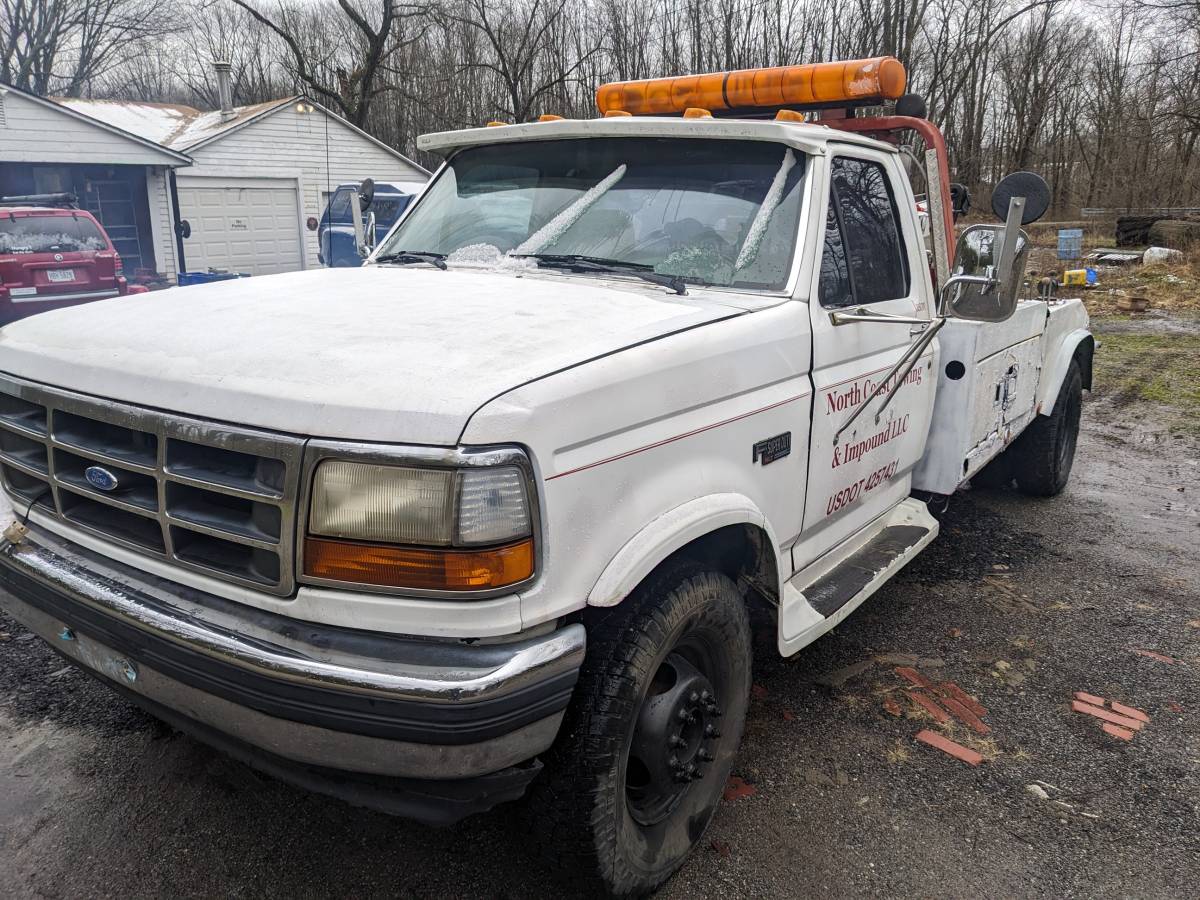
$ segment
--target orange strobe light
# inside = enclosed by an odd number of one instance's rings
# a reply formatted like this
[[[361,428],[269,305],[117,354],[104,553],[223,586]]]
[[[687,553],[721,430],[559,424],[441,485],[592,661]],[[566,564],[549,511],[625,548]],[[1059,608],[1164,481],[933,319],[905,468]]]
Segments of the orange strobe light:
[[[904,65],[892,56],[872,59],[756,69],[605,84],[597,90],[596,97],[600,112],[606,115],[614,111],[624,111],[634,115],[677,115],[692,107],[716,111],[746,109],[861,104],[899,98],[907,84]]]

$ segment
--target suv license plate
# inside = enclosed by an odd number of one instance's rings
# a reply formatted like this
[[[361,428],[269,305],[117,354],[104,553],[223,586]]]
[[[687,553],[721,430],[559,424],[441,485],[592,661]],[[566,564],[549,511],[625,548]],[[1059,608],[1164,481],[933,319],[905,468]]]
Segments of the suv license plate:
[[[73,269],[62,269],[58,270],[48,270],[48,275],[49,281],[58,283],[65,282],[73,282],[75,279],[75,274]]]

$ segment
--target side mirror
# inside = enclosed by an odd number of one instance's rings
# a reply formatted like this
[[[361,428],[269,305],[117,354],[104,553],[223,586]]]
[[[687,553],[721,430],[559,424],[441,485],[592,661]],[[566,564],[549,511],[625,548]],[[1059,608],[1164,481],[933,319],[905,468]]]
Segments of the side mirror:
[[[373,212],[367,212],[364,220],[363,209],[359,192],[350,192],[351,220],[357,253],[364,258],[368,257],[373,252],[376,241],[375,216]],[[373,197],[373,184],[370,190]]]
[[[366,216],[366,220],[364,228],[364,235],[366,247],[366,256],[373,252],[376,245],[376,217],[374,211],[369,211]]]
[[[967,228],[958,239],[950,277],[944,285],[941,300],[941,314],[961,319],[986,322],[1004,322],[1015,312],[1029,251],[1028,237],[1020,226],[1039,220],[1049,207],[1050,191],[1044,179],[1032,172],[1017,172],[1007,176],[996,185],[992,197],[992,209],[1004,225],[978,225]]]
[[[977,225],[967,228],[961,235],[957,243],[951,275],[943,290],[943,307],[946,315],[971,321],[1000,322],[1007,320],[1015,311],[1029,249],[1027,235],[1016,226],[1018,219],[1012,222],[1013,229],[1010,235],[1008,225]],[[1016,214],[1020,215],[1021,206],[1019,198],[1012,201]]]

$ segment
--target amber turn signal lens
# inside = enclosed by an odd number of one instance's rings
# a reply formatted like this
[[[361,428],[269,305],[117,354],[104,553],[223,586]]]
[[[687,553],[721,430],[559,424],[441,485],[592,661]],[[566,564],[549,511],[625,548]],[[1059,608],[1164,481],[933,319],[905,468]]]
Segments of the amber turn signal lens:
[[[527,580],[534,571],[533,541],[529,539],[498,548],[482,550],[434,549],[402,547],[310,537],[305,540],[304,574],[315,578],[388,587],[454,591],[483,590],[505,587]]]

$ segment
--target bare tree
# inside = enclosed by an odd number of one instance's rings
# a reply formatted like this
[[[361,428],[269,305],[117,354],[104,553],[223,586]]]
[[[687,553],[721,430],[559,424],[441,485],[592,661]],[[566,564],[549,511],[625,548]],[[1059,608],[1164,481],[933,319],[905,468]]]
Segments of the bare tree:
[[[313,37],[329,36],[328,22],[323,11],[297,4],[278,2],[273,13],[267,13],[251,0],[229,0],[280,37],[290,53],[290,68],[300,83],[317,98],[325,101],[356,125],[363,126],[369,115],[372,102],[391,87],[380,78],[381,66],[406,42],[393,40],[393,29],[399,21],[427,16],[430,7],[387,0],[379,0],[373,7],[365,0],[335,0],[343,18],[332,31],[344,41],[314,41]]]
[[[89,82],[146,50],[150,39],[163,37],[174,28],[171,4],[152,0],[0,0],[0,80],[39,94],[55,92],[77,97]]]

